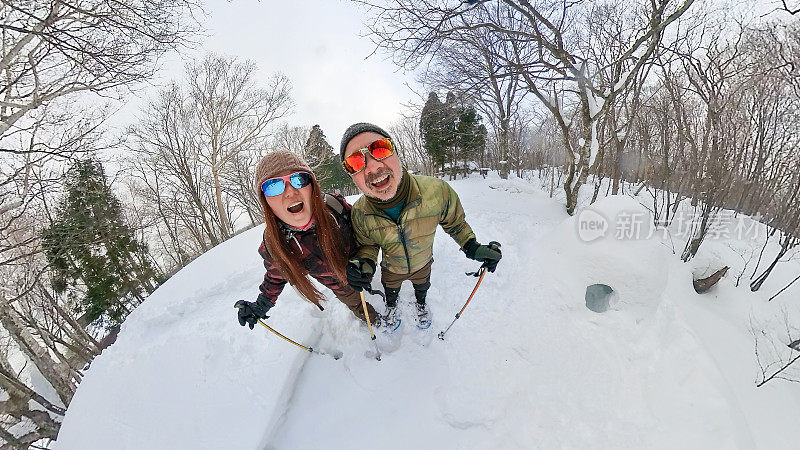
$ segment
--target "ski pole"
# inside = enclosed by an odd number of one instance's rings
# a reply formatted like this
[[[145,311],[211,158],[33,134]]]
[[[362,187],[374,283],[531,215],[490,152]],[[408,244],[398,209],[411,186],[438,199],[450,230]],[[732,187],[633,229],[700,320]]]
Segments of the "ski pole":
[[[373,295],[377,295],[381,296],[385,304],[386,298],[385,293],[380,290],[374,290],[370,288],[364,288],[369,294]]]
[[[338,351],[333,353],[328,353],[323,351],[317,350],[312,347],[308,347],[301,344],[285,336],[279,332],[269,326],[264,322],[259,318],[258,323],[264,327],[269,331],[288,342],[306,351],[323,356],[330,356],[336,360],[341,359],[342,353]]]
[[[369,316],[366,302],[363,289],[360,291],[360,296],[365,317],[371,337],[371,339],[375,347],[376,353],[376,358],[379,362],[381,359],[381,355],[377,345],[376,338],[372,328],[371,323]],[[374,292],[370,290],[371,293]]]
[[[441,340],[444,340],[445,333],[452,327],[456,320],[460,318],[461,314],[462,314],[473,297],[478,288],[479,287],[486,272],[486,263],[484,263],[477,272],[473,273],[469,273],[466,275],[473,275],[479,277],[477,282],[469,297],[466,302],[461,309],[455,316],[455,317],[447,329],[439,333],[437,337]]]

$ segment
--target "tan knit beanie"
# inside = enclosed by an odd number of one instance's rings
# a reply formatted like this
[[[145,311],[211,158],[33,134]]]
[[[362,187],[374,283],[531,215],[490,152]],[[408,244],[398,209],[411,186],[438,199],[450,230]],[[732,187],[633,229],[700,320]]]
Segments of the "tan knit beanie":
[[[314,175],[310,167],[299,155],[289,151],[280,150],[269,153],[262,158],[258,164],[255,171],[255,188],[257,193],[261,194],[261,186],[264,181],[270,178],[299,171],[305,171]]]

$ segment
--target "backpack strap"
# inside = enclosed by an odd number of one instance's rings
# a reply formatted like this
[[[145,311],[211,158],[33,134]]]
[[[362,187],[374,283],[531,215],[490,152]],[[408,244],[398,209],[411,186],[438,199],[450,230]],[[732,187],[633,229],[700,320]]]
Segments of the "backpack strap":
[[[344,206],[340,200],[335,196],[324,192],[323,196],[323,200],[325,204],[339,215],[349,220],[349,212]]]
[[[323,200],[326,205],[341,215],[344,211],[344,207],[340,201],[334,196],[324,192],[323,196]]]

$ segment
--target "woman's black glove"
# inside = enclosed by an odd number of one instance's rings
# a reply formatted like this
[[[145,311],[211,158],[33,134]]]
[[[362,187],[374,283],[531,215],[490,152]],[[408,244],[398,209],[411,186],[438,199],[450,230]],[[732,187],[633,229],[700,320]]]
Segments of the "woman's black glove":
[[[358,257],[350,260],[346,268],[346,275],[348,284],[357,291],[361,291],[364,289],[371,289],[371,284],[375,271],[376,266],[374,262],[365,258],[359,258]]]
[[[464,246],[463,250],[468,258],[483,262],[486,268],[490,272],[494,272],[500,259],[502,258],[502,254],[500,250],[500,245],[497,241],[492,241],[487,245],[480,245],[473,237]]]
[[[259,294],[256,302],[252,302],[241,300],[237,301],[234,306],[237,310],[238,320],[241,326],[249,325],[250,329],[252,330],[259,319],[266,319],[269,317],[265,314],[275,305],[262,294]]]

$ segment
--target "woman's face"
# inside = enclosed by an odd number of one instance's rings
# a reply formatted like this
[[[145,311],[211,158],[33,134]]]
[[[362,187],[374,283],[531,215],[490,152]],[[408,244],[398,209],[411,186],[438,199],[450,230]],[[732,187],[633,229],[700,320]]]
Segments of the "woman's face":
[[[308,224],[312,217],[312,206],[311,201],[312,189],[312,185],[309,184],[299,189],[294,188],[290,183],[286,182],[284,192],[276,196],[270,197],[265,197],[267,203],[273,212],[280,220],[289,225],[296,228],[301,228]],[[289,171],[279,175],[285,176],[295,172]]]

